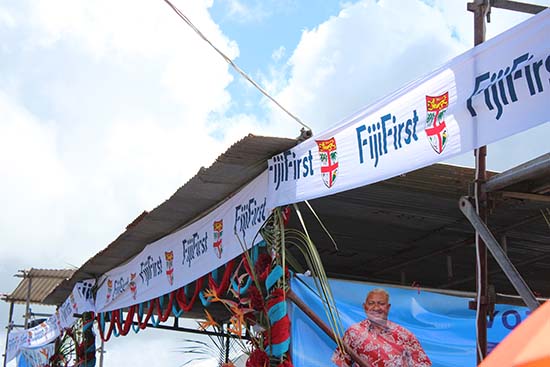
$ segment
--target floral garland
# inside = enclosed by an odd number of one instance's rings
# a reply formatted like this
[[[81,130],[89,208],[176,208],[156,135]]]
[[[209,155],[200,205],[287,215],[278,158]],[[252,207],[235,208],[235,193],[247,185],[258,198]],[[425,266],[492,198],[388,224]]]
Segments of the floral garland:
[[[229,291],[230,299],[221,297],[216,290],[210,289],[204,293],[209,301],[222,303],[231,313],[228,331],[237,336],[242,336],[245,330],[251,341],[251,348],[245,367],[292,367],[292,362],[289,354],[290,338],[290,320],[287,313],[286,294],[289,282],[290,274],[284,263],[283,250],[280,245],[281,240],[278,229],[282,228],[288,217],[288,212],[276,211],[268,222],[262,235],[266,240],[262,247],[265,251],[258,255],[258,246],[253,250],[252,255],[246,253],[233,275],[232,287]],[[220,326],[206,310],[206,321],[200,324],[202,329]]]
[[[150,322],[154,327],[167,320],[171,314],[177,318],[184,312],[188,312],[199,299],[206,309],[212,303],[222,303],[231,314],[226,331],[241,338],[245,332],[250,340],[250,348],[246,367],[292,367],[289,351],[290,341],[290,320],[287,314],[286,297],[290,275],[284,260],[284,230],[289,214],[289,209],[276,209],[264,226],[261,233],[264,241],[222,267],[194,282],[194,288],[191,292],[188,285],[163,296],[128,307],[125,320],[121,309],[97,314],[99,337],[106,342],[113,335],[117,337],[126,335],[131,329],[136,333],[145,328]],[[217,330],[223,329],[205,308],[205,319],[199,326],[204,330],[211,327]],[[223,268],[223,273],[218,283],[218,271]],[[232,366],[229,360],[225,365]]]

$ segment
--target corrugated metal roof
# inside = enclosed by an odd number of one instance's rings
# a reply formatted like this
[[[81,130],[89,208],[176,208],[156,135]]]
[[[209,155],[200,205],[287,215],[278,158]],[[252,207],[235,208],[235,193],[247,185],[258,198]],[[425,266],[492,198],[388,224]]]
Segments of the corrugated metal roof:
[[[435,164],[385,181],[310,201],[315,210],[341,248],[337,252],[323,230],[304,206],[300,204],[309,232],[321,255],[328,274],[335,277],[352,278],[375,282],[410,284],[415,281],[426,287],[471,291],[475,289],[473,278],[475,270],[474,229],[458,208],[459,197],[467,195],[475,174],[473,169],[440,164]],[[50,303],[64,302],[76,281],[104,273],[136,255],[146,245],[197,219],[217,206],[265,169],[268,158],[295,145],[297,140],[249,136],[233,146],[208,169],[202,169],[168,200],[128,229],[104,250],[86,262],[69,281],[63,283],[47,298]],[[497,237],[507,235],[509,257],[533,289],[546,297],[550,296],[550,284],[547,279],[550,268],[550,230],[539,210],[547,208],[549,203],[505,198],[497,192],[490,194],[489,227]],[[537,170],[538,176],[529,177],[502,189],[535,193],[548,196],[548,191],[540,191],[550,183],[545,170]],[[490,260],[491,282],[499,293],[516,293],[494,262]],[[296,228],[302,228],[294,215],[289,224]]]
[[[30,285],[30,295],[29,300],[31,303],[46,304],[57,304],[45,302],[45,298],[63,281],[70,278],[74,274],[75,270],[73,269],[37,269],[31,268],[30,270],[22,272],[25,274],[22,280],[13,292],[5,297],[5,302],[22,303],[26,303]]]
[[[233,145],[224,153],[208,168],[201,168],[197,174],[178,190],[167,200],[149,213],[142,215],[142,219],[128,226],[127,230],[103,250],[87,261],[73,276],[70,280],[62,283],[47,297],[47,301],[56,304],[62,303],[72,290],[77,281],[101,275],[138,254],[145,246],[169,234],[204,215],[217,206],[257,176],[267,168],[267,160],[277,153],[284,151],[296,145],[299,140],[293,139],[249,135]]]

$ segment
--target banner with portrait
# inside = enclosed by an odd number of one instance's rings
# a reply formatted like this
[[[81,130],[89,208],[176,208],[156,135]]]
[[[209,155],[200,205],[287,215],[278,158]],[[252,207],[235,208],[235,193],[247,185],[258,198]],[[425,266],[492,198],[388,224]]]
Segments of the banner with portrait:
[[[366,318],[363,304],[369,291],[381,287],[389,293],[391,305],[388,320],[405,328],[414,335],[435,367],[460,367],[476,365],[476,311],[469,309],[468,303],[473,299],[446,295],[415,289],[393,287],[369,283],[339,280],[330,280],[330,284],[342,322],[344,330]],[[292,354],[294,367],[319,366],[335,366],[332,359],[336,344],[299,309],[290,301]],[[530,314],[529,308],[496,304],[493,319],[488,321],[488,345],[490,351],[516,326]],[[292,279],[292,290],[321,318],[328,324],[327,317],[320,299],[316,293],[315,286],[312,278],[298,275],[298,279]]]

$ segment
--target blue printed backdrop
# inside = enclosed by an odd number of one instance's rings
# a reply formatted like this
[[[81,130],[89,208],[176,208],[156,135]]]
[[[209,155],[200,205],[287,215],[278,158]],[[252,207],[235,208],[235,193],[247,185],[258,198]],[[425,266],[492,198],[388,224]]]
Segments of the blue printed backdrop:
[[[445,295],[429,292],[383,286],[389,293],[391,306],[389,319],[405,327],[415,334],[435,366],[455,367],[476,366],[475,345],[475,311],[468,308],[468,303],[471,299]],[[303,313],[292,304],[290,308],[292,324],[292,351],[293,363],[295,367],[318,366],[335,366],[330,360],[336,344],[327,336]],[[365,318],[362,304],[367,293],[372,289],[381,287],[380,285],[331,279],[330,284],[340,315],[344,329]],[[488,322],[488,338],[489,348],[493,347],[499,342],[518,324],[528,315],[529,311],[526,307],[518,307],[496,304],[494,320]],[[327,323],[327,316],[319,299],[312,290],[316,290],[312,278],[300,276],[298,280],[292,279],[292,290]]]

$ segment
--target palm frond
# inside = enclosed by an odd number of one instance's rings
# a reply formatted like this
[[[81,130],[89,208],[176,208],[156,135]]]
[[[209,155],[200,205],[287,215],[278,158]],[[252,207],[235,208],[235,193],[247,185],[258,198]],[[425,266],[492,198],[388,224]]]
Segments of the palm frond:
[[[309,235],[308,231],[299,208],[296,204],[293,204],[297,215],[304,231],[303,233],[296,230],[292,231],[297,241],[296,243],[301,244],[306,254],[306,261],[312,273],[315,284],[320,293],[322,302],[330,325],[333,331],[337,345],[343,349],[342,338],[344,330],[340,318],[330,286],[319,254]]]

